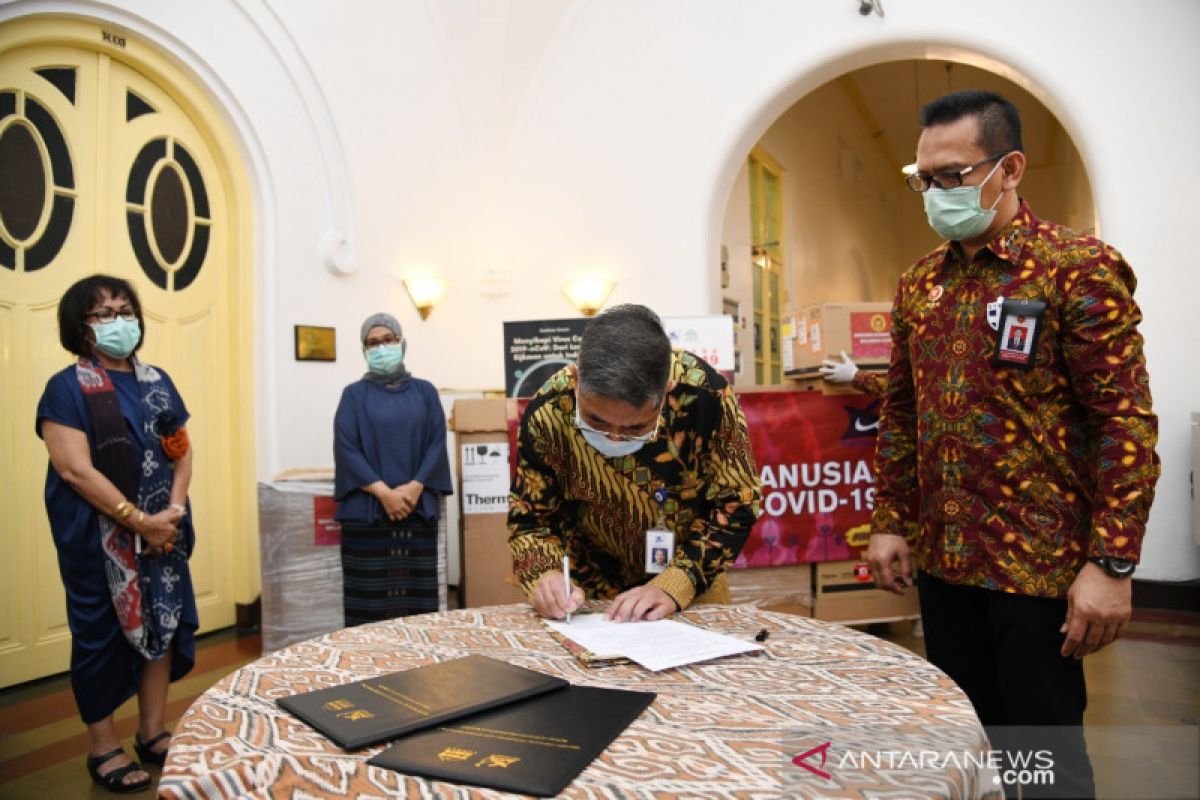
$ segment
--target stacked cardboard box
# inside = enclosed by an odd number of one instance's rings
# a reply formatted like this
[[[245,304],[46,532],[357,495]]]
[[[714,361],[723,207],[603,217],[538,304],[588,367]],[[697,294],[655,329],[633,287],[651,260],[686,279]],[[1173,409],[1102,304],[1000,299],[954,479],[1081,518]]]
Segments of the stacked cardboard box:
[[[862,394],[850,384],[842,384],[829,382],[819,375],[808,375],[790,379],[799,391],[811,391],[820,392],[826,395],[851,395]],[[865,371],[886,376],[886,370],[869,369]]]
[[[507,540],[507,503],[496,502],[494,512],[490,508],[484,513],[460,513],[460,551],[462,555],[461,586],[461,601],[464,608],[524,602],[524,594],[517,586],[512,573],[512,562]],[[458,478],[457,495],[461,504],[465,501],[462,482],[464,445],[507,444],[508,400],[500,399],[460,399],[454,403],[450,425],[455,432],[458,458],[457,473]]]
[[[916,588],[908,588],[903,596],[876,588],[866,562],[850,560],[776,567],[730,570],[729,579],[733,603],[752,603],[766,609],[813,617],[820,620],[850,624],[916,619],[920,613]]]
[[[793,316],[795,323],[791,327],[793,336],[791,344],[792,367],[784,371],[787,377],[794,378],[817,376],[817,370],[825,358],[838,358],[844,350],[860,369],[886,369],[889,361],[891,344],[891,303],[829,303],[806,306],[798,310]]]
[[[812,617],[813,603],[812,565],[808,564],[793,565],[729,570],[727,574],[732,602],[736,604],[750,603],[766,609]]]
[[[877,622],[917,618],[920,613],[916,587],[908,587],[903,595],[876,588],[866,562],[850,561],[825,562],[812,565],[814,573],[814,616],[822,620],[844,622]]]

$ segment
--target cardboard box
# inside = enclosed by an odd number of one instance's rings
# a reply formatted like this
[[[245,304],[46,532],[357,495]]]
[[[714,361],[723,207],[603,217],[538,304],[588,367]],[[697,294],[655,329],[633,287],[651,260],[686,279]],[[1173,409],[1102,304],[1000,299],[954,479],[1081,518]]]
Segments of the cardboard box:
[[[449,423],[450,429],[459,433],[476,432],[491,432],[503,434],[499,440],[507,440],[507,401],[503,399],[459,399],[454,402]]]
[[[861,395],[862,393],[850,384],[840,384],[827,381],[822,376],[809,374],[797,377],[788,377],[792,384],[798,391],[816,391],[828,396],[847,395]],[[868,370],[868,371],[886,375],[886,370]]]
[[[886,368],[890,357],[892,320],[890,303],[861,303],[830,303],[807,306],[797,312],[792,347],[793,368],[784,373],[789,377],[815,374],[823,359],[837,356],[844,350],[860,368]]]
[[[785,566],[727,570],[727,579],[729,583],[732,604],[750,603],[766,609],[805,616],[812,616],[813,602],[812,565],[807,564]]]
[[[777,567],[728,570],[732,603],[750,603],[766,609],[810,617],[826,621],[850,624],[916,619],[920,616],[918,597],[915,588],[909,588],[903,596],[875,588],[866,562],[850,560]]]
[[[868,566],[865,562],[851,560],[814,564],[814,617],[828,621],[861,623],[889,621],[919,618],[920,612],[916,587],[909,587],[902,596],[875,587]]]
[[[496,513],[464,513],[463,468],[463,445],[507,445],[507,400],[501,399],[459,399],[452,408],[450,426],[455,432],[458,463],[456,493],[460,508],[460,547],[461,559],[460,597],[463,608],[524,602],[525,595],[516,584],[508,544],[507,503],[497,503]]]

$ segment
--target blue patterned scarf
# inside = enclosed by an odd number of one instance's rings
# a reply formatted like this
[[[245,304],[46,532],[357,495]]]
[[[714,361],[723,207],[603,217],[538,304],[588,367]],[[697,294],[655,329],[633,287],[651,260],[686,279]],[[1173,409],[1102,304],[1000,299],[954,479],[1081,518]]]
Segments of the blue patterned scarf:
[[[136,497],[136,507],[150,516],[169,507],[175,465],[164,453],[160,437],[170,432],[161,428],[178,418],[179,410],[172,407],[172,396],[158,371],[133,357],[132,361],[140,392],[144,418],[144,448],[139,452],[125,425],[112,381],[103,366],[90,358],[79,358],[75,369],[94,430],[95,465],[126,497]],[[167,652],[181,617],[184,599],[179,588],[183,568],[190,553],[190,537],[181,536],[179,545],[170,552],[154,556],[137,552],[136,535],[103,512],[98,515],[107,580],[117,616],[127,640],[145,658],[156,661]]]

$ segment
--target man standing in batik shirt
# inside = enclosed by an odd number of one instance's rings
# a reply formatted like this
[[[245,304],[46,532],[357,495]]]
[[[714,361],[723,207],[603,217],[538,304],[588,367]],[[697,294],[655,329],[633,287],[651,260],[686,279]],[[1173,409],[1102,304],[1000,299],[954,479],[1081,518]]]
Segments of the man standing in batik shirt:
[[[527,407],[519,429],[517,470],[510,496],[509,529],[514,572],[538,614],[559,620],[588,598],[613,599],[606,615],[622,621],[660,619],[697,602],[729,602],[725,571],[739,553],[759,512],[760,484],[741,407],[727,381],[702,359],[686,351],[673,350],[656,314],[643,306],[622,304],[596,317],[585,328],[577,361],[550,378]],[[569,590],[564,585],[563,556],[569,556]]]
[[[1131,581],[1160,468],[1154,449],[1157,438],[1131,270],[1120,254],[1100,241],[1038,218],[1016,192],[1026,167],[1016,107],[992,92],[963,91],[934,100],[922,110],[915,172],[907,183],[923,196],[929,223],[947,241],[903,274],[894,302],[893,348],[875,460],[878,487],[868,556],[878,585],[900,593],[917,575],[928,657],[963,688],[986,726],[1071,726],[1056,740],[1042,728],[997,731],[992,740],[1011,750],[1044,745],[1054,749],[1057,796],[1091,796],[1094,791],[1081,729],[1086,696],[1081,658],[1116,640],[1131,613]],[[913,519],[920,528],[911,544],[902,534]]]

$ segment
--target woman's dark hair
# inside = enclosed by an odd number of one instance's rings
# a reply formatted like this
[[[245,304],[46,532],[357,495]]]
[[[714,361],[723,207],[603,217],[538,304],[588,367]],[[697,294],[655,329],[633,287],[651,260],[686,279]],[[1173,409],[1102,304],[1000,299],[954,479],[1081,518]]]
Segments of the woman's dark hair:
[[[91,342],[88,338],[86,316],[100,300],[101,291],[105,290],[114,298],[127,297],[135,313],[142,335],[134,349],[135,354],[140,348],[145,338],[145,326],[139,298],[132,284],[123,279],[103,274],[96,274],[79,280],[66,290],[58,306],[58,319],[60,342],[67,351],[79,356],[90,355],[92,350]]]
[[[989,154],[1023,150],[1020,115],[1015,105],[996,93],[980,90],[969,89],[942,96],[928,103],[921,109],[919,123],[922,129],[937,125],[953,123],[965,117],[974,116],[979,119],[979,135],[978,146]]]

